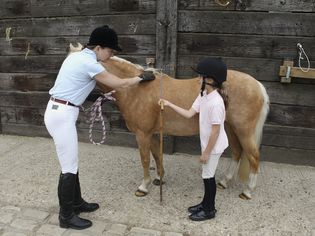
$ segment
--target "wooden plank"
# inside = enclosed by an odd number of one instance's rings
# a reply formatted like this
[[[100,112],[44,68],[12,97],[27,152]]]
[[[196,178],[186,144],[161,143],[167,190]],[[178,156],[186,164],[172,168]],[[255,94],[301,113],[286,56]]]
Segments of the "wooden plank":
[[[315,37],[290,37],[276,36],[248,35],[218,34],[196,33],[179,33],[178,38],[178,55],[218,55],[224,57],[238,57],[261,58],[270,58],[275,59],[294,58],[298,57],[297,42],[299,42],[304,46],[305,52],[309,55],[315,54],[315,45],[314,43]],[[315,66],[312,61],[311,67]]]
[[[28,56],[35,55],[65,55],[68,49],[70,43],[75,43],[80,42],[82,45],[88,42],[88,36],[68,37],[57,37],[50,37],[14,38],[8,43],[4,38],[0,38],[0,46],[3,50],[0,51],[0,55],[26,55],[28,47],[28,42],[30,45]],[[129,54],[155,54],[155,35],[120,35],[119,38],[119,43],[123,49],[123,52]]]
[[[282,163],[287,163],[289,164],[298,165],[315,166],[315,151],[311,150],[297,149],[285,148],[269,146],[262,146],[261,151],[261,161],[268,161]]]
[[[94,0],[76,1],[78,0],[70,1],[52,1],[32,0],[32,16],[35,17],[63,16],[79,16],[90,15],[113,14],[138,13],[155,13],[155,0],[135,0],[131,1],[127,0]]]
[[[66,56],[66,55],[61,56],[55,55],[50,55],[48,56],[30,56],[25,60],[25,56],[0,56],[0,73],[35,73],[33,72],[40,73],[58,73],[61,65]],[[118,56],[124,58],[134,63],[145,66],[147,57],[153,57],[155,56],[150,54],[148,55],[122,55],[124,54]]]
[[[315,84],[285,84],[274,82],[262,82],[265,87],[270,98],[271,103],[291,105],[300,106],[306,106],[305,108],[306,110],[308,105],[309,106],[311,110],[313,108],[310,107],[315,107],[315,95],[314,91],[315,87]],[[294,112],[294,108],[293,111],[291,112]]]
[[[31,15],[31,0],[1,0],[0,3],[0,13],[1,19],[8,18],[16,18],[21,17],[19,18],[30,17]]]
[[[283,148],[279,147],[267,146],[263,145],[261,149],[261,161],[268,161],[286,163],[302,165],[308,165],[315,166],[315,153],[313,150],[295,149]],[[31,136],[31,137],[38,136],[50,138],[49,134],[44,126],[40,126],[20,124],[15,124],[3,124],[3,134],[5,134]],[[108,132],[106,140],[105,145],[117,145],[122,146],[133,147],[137,148],[137,145],[134,134],[127,132],[121,132]],[[197,150],[185,149],[187,151],[183,151],[181,148],[190,143],[192,143],[188,140],[193,138],[193,137],[183,142],[177,142],[181,145],[175,146],[179,149],[175,149],[175,151],[180,153],[197,154]],[[79,141],[89,142],[88,137],[88,129],[79,129],[78,132]]]
[[[176,68],[177,62],[176,63],[177,53],[177,0],[162,0],[157,2],[156,25],[156,67],[162,69],[165,73],[175,77],[176,72]]]
[[[279,77],[277,75],[279,67],[282,63],[282,60],[273,59],[273,60],[261,58],[254,58],[230,57],[222,57],[222,59],[227,65],[229,69],[238,70],[251,75],[258,80],[263,81],[279,81]],[[197,75],[191,68],[192,66],[197,64],[200,59],[207,57],[203,55],[179,55],[177,61],[178,59],[177,72],[178,78],[191,78]],[[209,52],[209,56],[211,55]]]
[[[314,0],[305,0],[307,1],[295,0],[282,1],[266,0],[263,1],[259,0],[252,0],[248,1],[241,1],[245,4],[245,8],[242,8],[243,11],[265,11],[288,12],[315,12],[315,7]],[[179,0],[179,10],[218,10],[222,11],[235,10],[241,10],[241,8],[236,5],[236,1],[230,1],[231,3],[226,7],[220,6],[213,1],[205,0]]]
[[[289,126],[275,125],[267,124],[264,128],[264,133],[263,137],[262,144],[266,146],[280,147],[300,149],[309,150],[315,150],[315,128],[314,130],[315,125],[311,128],[293,127]]]
[[[304,36],[311,37],[315,37],[315,30],[312,23],[315,22],[315,14],[297,13],[268,13],[260,12],[262,13],[250,12],[232,12],[210,11],[179,11],[178,16],[178,30],[181,32],[195,32],[218,33],[241,34],[275,35],[297,36],[299,37]]]
[[[315,107],[313,106],[291,106],[287,105],[271,104],[270,109],[270,111],[268,115],[267,122],[270,124],[299,127],[308,128],[314,128],[315,126]]]
[[[32,91],[48,91],[53,85],[56,78],[57,74],[52,73],[50,74],[36,74],[30,73],[32,74],[18,73],[0,73],[0,90],[4,90],[7,91],[11,90],[15,90],[23,92]]]
[[[179,10],[213,10],[226,11],[230,11],[235,9],[235,4],[229,4],[228,6],[224,7],[223,7],[219,5],[213,1],[203,0],[178,0],[178,6]]]
[[[107,24],[114,28],[118,34],[155,34],[155,14],[134,14],[130,15],[113,15],[91,16],[66,17],[52,18],[37,18],[15,19],[0,20],[0,32],[6,32],[7,28],[11,27],[11,31],[10,38],[21,37],[36,37],[65,36],[88,36],[93,31],[95,27]],[[1,37],[6,37],[3,33]]]
[[[313,68],[301,68],[305,71],[300,70],[302,69],[298,67],[291,67],[290,70],[289,77],[296,77],[310,79],[315,79],[315,69]],[[280,66],[279,76],[286,76],[288,66]]]

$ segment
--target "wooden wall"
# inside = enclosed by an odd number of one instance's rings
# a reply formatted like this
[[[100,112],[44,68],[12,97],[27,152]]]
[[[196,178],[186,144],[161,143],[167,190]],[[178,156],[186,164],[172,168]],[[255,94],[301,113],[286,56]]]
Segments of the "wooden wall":
[[[145,65],[146,57],[156,57],[156,66],[179,78],[188,78],[194,75],[189,66],[196,64],[200,58],[207,56],[220,56],[225,60],[229,68],[249,73],[265,85],[271,101],[271,108],[265,128],[262,149],[262,159],[292,163],[315,165],[315,80],[294,78],[290,84],[281,84],[278,74],[280,66],[285,58],[291,58],[297,66],[298,52],[296,45],[298,42],[302,44],[311,61],[311,66],[315,68],[315,0],[292,0],[288,1],[278,0],[243,0],[241,5],[235,0],[225,8],[210,0],[65,0],[1,0],[0,7],[0,91],[1,132],[5,134],[13,134],[39,136],[48,136],[47,132],[43,124],[43,114],[49,96],[47,92],[53,84],[59,68],[66,55],[66,50],[70,42],[87,42],[90,32],[97,26],[108,24],[117,30],[124,52],[120,56],[139,64]],[[135,145],[134,136],[128,132],[120,115],[115,106],[109,103],[105,107],[109,128],[108,143],[119,145]],[[199,153],[198,137],[168,138],[166,149],[182,152]],[[80,139],[86,141],[88,124],[84,120],[84,116],[80,115],[78,127]]]

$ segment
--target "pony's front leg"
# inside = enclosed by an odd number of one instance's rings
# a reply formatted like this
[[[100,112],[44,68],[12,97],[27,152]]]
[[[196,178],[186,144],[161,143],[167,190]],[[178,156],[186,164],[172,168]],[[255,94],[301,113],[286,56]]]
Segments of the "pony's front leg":
[[[163,158],[164,157],[160,156],[160,145],[158,137],[153,135],[151,141],[151,152],[154,158],[156,164],[157,172],[157,177],[154,179],[153,184],[157,186],[161,185],[160,184],[161,176],[163,180],[164,173]],[[162,184],[163,184],[166,182],[162,180],[163,181]]]
[[[150,163],[150,144],[151,136],[143,133],[136,133],[136,137],[140,153],[142,166],[143,166],[144,177],[142,183],[138,188],[138,189],[135,193],[135,195],[139,197],[146,196],[148,193],[148,187],[151,183],[151,179],[149,171]]]

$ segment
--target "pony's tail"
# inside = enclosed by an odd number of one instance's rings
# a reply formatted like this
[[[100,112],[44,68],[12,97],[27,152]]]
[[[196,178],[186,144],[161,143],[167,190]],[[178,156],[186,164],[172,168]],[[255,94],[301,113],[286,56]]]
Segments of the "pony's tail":
[[[256,125],[255,130],[255,142],[257,150],[258,152],[260,147],[262,139],[263,129],[264,124],[266,120],[267,116],[269,112],[269,103],[270,105],[269,97],[264,86],[259,82],[257,81],[261,89],[261,91],[263,98],[263,104],[262,108],[260,112],[260,116]],[[249,161],[247,157],[242,152],[240,163],[239,170],[238,174],[241,181],[245,181],[248,180],[250,169]]]

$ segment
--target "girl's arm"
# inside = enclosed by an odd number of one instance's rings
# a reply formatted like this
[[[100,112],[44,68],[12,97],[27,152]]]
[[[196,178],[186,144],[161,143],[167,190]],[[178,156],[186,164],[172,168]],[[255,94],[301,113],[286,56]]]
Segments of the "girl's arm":
[[[171,108],[176,112],[184,117],[189,118],[193,117],[196,113],[196,111],[195,110],[191,108],[188,110],[182,108],[172,103],[167,100],[163,99],[160,99],[159,101],[159,105],[162,101],[164,104],[164,106],[167,106]]]
[[[220,132],[220,124],[213,124],[209,140],[206,148],[203,152],[200,158],[200,162],[203,164],[206,164],[208,162],[209,158],[209,157],[214,146],[216,142]]]

